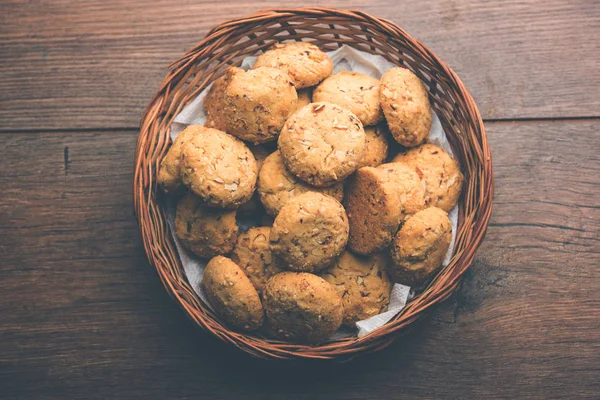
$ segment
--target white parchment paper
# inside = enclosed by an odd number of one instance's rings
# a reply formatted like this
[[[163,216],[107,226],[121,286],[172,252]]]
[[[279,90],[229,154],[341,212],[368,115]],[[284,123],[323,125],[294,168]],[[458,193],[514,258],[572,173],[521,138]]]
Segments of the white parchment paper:
[[[369,54],[344,45],[339,49],[327,53],[334,63],[334,72],[343,70],[359,72],[379,79],[385,71],[396,66],[382,57]],[[360,337],[365,335],[384,325],[404,308],[411,295],[410,287],[396,283],[392,290],[388,311],[356,323],[357,331],[342,327],[332,338],[346,337],[356,334]],[[211,307],[200,286],[205,265],[204,261],[198,258],[180,244],[174,232],[175,204],[169,204],[167,213],[172,236],[174,240],[188,280],[196,293],[204,303]],[[204,100],[210,85],[176,116],[171,127],[171,136],[173,141],[186,126],[194,124],[203,125],[205,121],[204,106]],[[453,153],[439,119],[432,110],[432,125],[428,141],[441,147],[452,155]],[[454,248],[458,218],[458,206],[455,206],[449,214],[453,229],[450,247],[443,262],[444,266],[448,265]],[[251,219],[239,221],[241,230],[246,230],[259,222]],[[246,57],[240,67],[246,70],[251,68],[255,61],[255,57]]]

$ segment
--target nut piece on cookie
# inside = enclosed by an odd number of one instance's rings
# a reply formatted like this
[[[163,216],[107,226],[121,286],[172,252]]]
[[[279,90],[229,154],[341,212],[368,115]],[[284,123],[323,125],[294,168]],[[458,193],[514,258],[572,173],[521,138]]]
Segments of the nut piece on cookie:
[[[417,148],[409,150],[406,154],[399,154],[393,160],[394,163],[403,163],[413,168],[425,183],[425,202],[427,207],[438,207],[447,212],[449,212],[457,203],[461,192],[464,179],[456,160],[451,157],[448,153],[438,146],[431,144],[424,144]]]
[[[226,74],[227,84],[223,98],[222,118],[213,120],[216,122],[223,121],[223,126],[214,126],[224,131],[243,140],[257,144],[275,140],[285,122],[297,109],[297,93],[286,73],[277,69],[265,67],[247,71],[237,68],[230,68]]]
[[[202,132],[204,128],[198,125],[189,126],[179,133],[167,153],[162,160],[160,166],[157,178],[158,183],[166,193],[175,193],[179,191],[183,188],[181,177],[180,163],[181,159],[182,146],[195,135]]]
[[[363,155],[365,146],[365,133],[361,122],[353,113],[335,104],[324,102],[308,104],[287,120],[281,132],[278,142],[279,148],[285,164],[294,175],[313,186],[322,187],[330,186],[342,180],[354,172]]]
[[[392,284],[386,271],[387,264],[389,264],[389,257],[381,253],[374,254],[370,256],[361,256],[345,251],[331,267],[321,273],[321,277],[334,286],[338,294],[342,299],[344,311],[343,324],[352,328],[357,321],[366,319],[386,311],[389,303]]]
[[[298,98],[297,105],[297,110],[299,110],[312,102],[312,89],[310,88],[304,88],[306,89],[301,89],[297,91]]]
[[[241,205],[238,209],[238,215],[254,215],[263,212],[262,205],[257,191],[255,191],[249,201]],[[255,158],[259,175],[263,164],[264,160],[268,157],[270,153],[264,145],[248,145],[248,146]]]
[[[263,54],[258,56],[253,68],[266,67],[278,68],[288,73],[295,87],[299,89],[316,85],[332,73],[333,69],[333,64],[329,57],[315,45],[305,42],[288,42],[286,43],[278,43],[274,45],[267,51]]]
[[[182,146],[181,167],[182,180],[191,192],[202,198],[207,205],[224,208],[234,208],[248,201],[254,192],[257,178],[257,166],[253,155],[245,144],[232,136],[218,130],[204,127],[202,132],[196,135]]]
[[[205,269],[201,285],[210,303],[226,323],[240,330],[247,331],[256,330],[262,326],[264,319],[264,311],[258,293],[244,272],[229,258],[218,256],[210,260]]]
[[[379,93],[379,89],[380,83],[378,79],[357,72],[343,71],[327,78],[313,91],[313,102],[321,102],[325,101],[336,104],[351,111],[360,119],[364,126],[372,125],[376,124],[383,119],[383,115],[380,104]]]
[[[404,68],[392,68],[384,73],[381,79],[380,90],[380,97],[381,105],[391,133],[397,142],[406,147],[413,147],[419,145],[429,136],[432,120],[429,99],[425,87],[419,78],[409,70]]]
[[[396,235],[390,248],[393,264],[389,266],[388,271],[394,281],[406,285],[416,285],[422,283],[440,267],[447,252],[452,238],[452,226],[446,212],[436,207],[430,207],[415,214],[408,219]]]
[[[175,228],[175,233],[184,246],[199,256],[205,258],[209,258],[218,255],[228,254],[234,248],[238,234],[238,227],[236,223],[236,210],[223,210],[205,207],[200,199],[189,193],[180,199],[176,207]]]
[[[388,147],[389,149],[388,138],[389,132],[384,124],[378,124],[378,125],[365,128],[365,135],[366,139],[365,150],[361,160],[359,161],[357,169],[366,166],[375,167],[383,163],[386,159],[388,155]]]
[[[267,281],[277,273],[282,272],[277,257],[272,256],[269,246],[270,227],[255,227],[240,235],[230,258],[241,268],[257,290],[259,294],[261,294]]]
[[[289,270],[298,271],[314,272],[327,268],[344,249],[347,243],[349,227],[347,217],[343,206],[333,198],[317,192],[308,192],[291,200],[284,205],[275,219],[270,236],[270,250],[283,261],[284,267]]]
[[[342,301],[333,286],[318,276],[309,273],[283,272],[276,275],[267,282],[263,295],[263,299],[268,327],[281,339],[289,341],[315,344],[325,341],[341,326],[343,315]]]
[[[343,184],[339,182],[330,187],[318,188],[309,185],[298,179],[285,167],[280,153],[278,150],[267,157],[259,173],[257,188],[260,199],[265,209],[269,215],[276,216],[284,205],[290,200],[302,194],[309,192],[319,192],[333,197],[340,202],[343,198]]]
[[[380,251],[388,246],[397,231],[407,212],[415,212],[424,206],[424,190],[421,182],[414,170],[407,168],[398,168],[389,164],[383,164],[376,168],[370,167],[362,167],[350,181],[346,189],[344,203],[348,216],[350,228],[349,247],[352,251],[361,254],[369,254]]]

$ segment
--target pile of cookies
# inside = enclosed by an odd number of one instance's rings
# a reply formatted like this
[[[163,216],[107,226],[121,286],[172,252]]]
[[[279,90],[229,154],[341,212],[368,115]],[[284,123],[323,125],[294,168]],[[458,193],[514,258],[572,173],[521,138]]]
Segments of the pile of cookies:
[[[252,69],[229,68],[212,86],[205,99],[206,126],[191,125],[179,134],[159,166],[158,182],[165,192],[177,198],[175,232],[182,244],[201,258],[208,259],[201,286],[213,308],[229,326],[245,332],[263,327],[279,339],[316,344],[329,338],[342,324],[349,326],[387,310],[394,281],[415,287],[424,283],[440,267],[452,238],[452,226],[447,213],[458,202],[464,178],[456,161],[440,147],[425,143],[432,124],[428,95],[422,82],[408,69],[392,68],[378,79],[355,72],[343,71],[332,75],[334,63],[317,46],[304,42],[279,43],[258,57]],[[239,215],[258,215],[261,224],[242,233],[238,226]],[[404,150],[392,155],[389,149],[400,147]]]

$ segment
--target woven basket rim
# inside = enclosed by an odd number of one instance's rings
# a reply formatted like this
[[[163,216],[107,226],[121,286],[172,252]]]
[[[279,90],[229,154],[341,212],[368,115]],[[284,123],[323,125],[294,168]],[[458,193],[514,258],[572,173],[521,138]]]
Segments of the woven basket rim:
[[[349,359],[359,354],[381,350],[406,331],[408,326],[423,316],[434,306],[447,299],[456,288],[463,274],[473,261],[475,252],[483,240],[491,216],[494,182],[490,148],[479,111],[472,97],[458,76],[428,48],[390,20],[378,18],[359,10],[343,10],[320,7],[300,8],[272,8],[222,23],[211,29],[200,43],[178,60],[172,63],[157,93],[149,103],[142,117],[136,153],[134,188],[134,204],[146,253],[150,262],[156,269],[167,291],[197,325],[248,353],[257,357],[279,359]],[[449,138],[453,149],[468,149],[465,160],[470,168],[473,162],[478,168],[465,175],[470,190],[464,190],[460,200],[461,208],[455,250],[449,266],[442,269],[425,289],[395,317],[381,328],[361,338],[353,337],[311,346],[266,339],[229,330],[195,294],[183,272],[181,262],[176,254],[156,185],[156,173],[160,160],[168,148],[170,123],[173,117],[191,100],[183,101],[181,93],[195,82],[198,91],[214,79],[215,70],[193,74],[193,67],[217,49],[228,44],[228,40],[241,31],[254,41],[252,29],[274,22],[285,26],[280,30],[294,32],[295,27],[289,28],[288,21],[303,18],[312,21],[317,18],[335,22],[332,27],[346,22],[348,26],[360,25],[375,29],[380,36],[370,36],[366,29],[364,37],[373,44],[373,40],[400,42],[417,55],[420,63],[432,66],[427,73],[441,77],[442,85],[454,95],[455,104],[467,117],[466,133],[452,126],[451,132],[457,137]],[[463,209],[465,205],[474,207],[470,213]],[[429,96],[437,89],[433,85]],[[439,99],[447,100],[438,92]],[[448,135],[446,122],[442,121]],[[186,80],[193,82],[186,86]]]

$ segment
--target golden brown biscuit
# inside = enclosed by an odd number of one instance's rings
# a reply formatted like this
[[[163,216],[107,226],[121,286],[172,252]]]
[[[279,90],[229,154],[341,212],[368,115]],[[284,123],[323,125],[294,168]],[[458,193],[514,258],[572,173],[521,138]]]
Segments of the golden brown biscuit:
[[[384,124],[378,124],[380,125],[365,128],[365,136],[366,140],[365,145],[365,150],[361,160],[359,161],[357,169],[366,166],[375,167],[383,163],[387,157],[388,153],[388,138],[389,132]]]
[[[223,76],[214,81],[204,100],[204,109],[206,116],[205,126],[209,128],[214,128],[225,131],[226,129],[226,124],[223,118],[225,103],[224,101],[225,91],[232,75],[228,70]]]
[[[266,67],[271,67],[280,69],[288,73],[292,81],[297,89],[313,86],[317,84],[325,78],[330,75],[333,70],[333,64],[329,57],[316,46],[306,42],[289,42],[285,43],[277,43],[263,54],[258,56],[253,68]]]
[[[406,168],[389,167],[390,164],[384,164],[376,168],[370,167],[364,167],[359,170],[347,186],[344,203],[348,216],[350,227],[349,248],[358,254],[368,254],[383,250],[391,241],[407,211],[413,211],[424,204],[424,193],[421,181],[413,170]]]
[[[354,172],[363,155],[365,144],[365,135],[362,124],[356,116],[349,111],[337,105],[330,103],[322,102],[309,104],[296,113],[287,121],[282,130],[278,142],[279,148],[285,164],[294,175],[313,186],[322,187],[330,186],[342,180]]]
[[[247,71],[237,68],[230,68],[226,75],[227,84],[223,98],[222,120],[225,125],[215,127],[241,139],[257,144],[275,140],[286,120],[296,111],[297,103],[297,96],[296,91],[286,73],[277,69],[265,67]],[[215,124],[222,119],[214,119]]]
[[[199,256],[205,258],[209,258],[218,255],[228,254],[234,247],[238,234],[238,227],[236,223],[236,210],[223,210],[205,207],[200,199],[189,193],[180,199],[176,207],[175,230],[176,235],[184,246]]]
[[[409,150],[406,154],[399,154],[393,160],[393,162],[404,163],[415,169],[417,173],[425,183],[425,200],[426,206],[438,207],[447,212],[451,210],[456,204],[460,196],[464,179],[457,161],[441,148],[432,144],[425,144],[417,148]]]
[[[348,240],[348,220],[343,206],[334,198],[315,192],[308,192],[289,201],[284,205],[275,219],[270,236],[270,250],[284,261],[284,268],[296,271],[303,271],[312,272],[321,270],[329,266],[344,249]]]
[[[381,79],[380,90],[380,97],[381,105],[391,133],[397,142],[406,147],[413,147],[419,145],[429,136],[432,120],[429,99],[425,87],[419,78],[409,70],[404,68],[392,68],[384,73]]]
[[[256,190],[252,196],[249,201],[241,205],[238,209],[238,215],[256,215],[260,213],[264,212],[259,196]],[[257,166],[257,170],[260,172],[264,161],[270,153],[264,145],[248,145],[248,146],[255,158]]]
[[[158,183],[166,193],[174,193],[180,191],[183,187],[181,177],[180,163],[181,159],[182,146],[195,135],[203,131],[203,127],[196,125],[190,125],[178,134],[166,155],[164,157],[161,162],[157,178]]]
[[[256,330],[262,326],[264,318],[263,308],[258,293],[244,272],[230,259],[222,256],[215,256],[205,267],[201,285],[210,303],[221,317],[231,326],[244,331]]]
[[[396,235],[390,248],[393,261],[393,265],[389,266],[388,271],[395,282],[407,285],[414,285],[422,283],[440,267],[447,252],[452,238],[452,226],[446,212],[436,207],[430,207],[415,214],[408,219]]]
[[[389,264],[389,258],[380,253],[369,256],[361,256],[345,251],[331,267],[321,273],[321,277],[334,286],[338,294],[342,299],[344,311],[343,324],[352,327],[358,321],[366,319],[386,311],[389,303],[392,284],[386,271],[387,264]]]
[[[267,282],[263,296],[264,306],[267,319],[267,324],[274,334],[282,339],[297,342],[305,342],[315,344],[326,340],[341,326],[343,315],[342,301],[333,286],[318,276],[308,273],[284,272],[276,275]]]
[[[231,256],[231,258],[244,272],[248,277],[260,295],[261,294],[267,281],[273,276],[282,271],[279,265],[279,261],[276,257],[272,256],[269,246],[270,227],[255,227],[240,235]]]
[[[379,97],[379,80],[375,78],[356,72],[342,71],[327,78],[313,91],[313,102],[328,102],[336,104],[349,110],[357,116],[365,126],[377,124],[383,117]]]
[[[285,166],[279,151],[274,151],[265,161],[260,171],[257,184],[259,197],[266,211],[272,216],[276,216],[284,205],[290,200],[300,195],[310,191],[322,193],[333,197],[340,202],[343,198],[343,184],[340,182],[329,187],[323,188],[316,188],[305,183],[296,178]]]
[[[298,98],[297,105],[297,110],[299,110],[312,102],[312,89],[310,88],[304,88],[306,89],[301,89],[297,91]]]
[[[398,191],[400,196],[400,201],[402,208],[401,220],[407,219],[406,217],[419,211],[426,207],[425,200],[425,184],[418,175],[415,170],[402,163],[386,163],[377,167],[377,169],[386,173],[388,181],[394,185]]]
[[[248,201],[251,197],[255,189],[257,176],[257,166],[253,155],[246,145],[237,139],[223,132],[209,128],[203,128],[203,132],[194,136],[182,146],[181,166],[182,181],[192,192],[204,200],[208,205],[226,208],[236,207]]]

